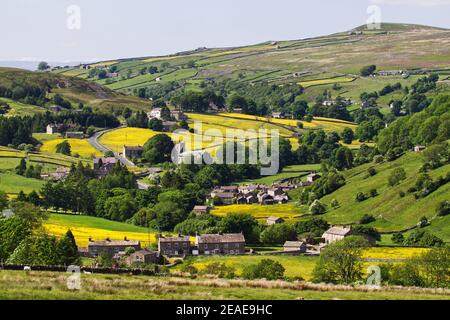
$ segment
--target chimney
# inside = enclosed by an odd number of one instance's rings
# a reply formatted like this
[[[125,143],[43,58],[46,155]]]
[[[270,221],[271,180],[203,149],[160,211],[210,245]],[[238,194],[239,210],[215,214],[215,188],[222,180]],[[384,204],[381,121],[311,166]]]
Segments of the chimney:
[[[88,239],[89,242],[92,242],[92,238],[90,236]]]
[[[109,241],[107,242],[111,241],[109,237],[108,238],[107,236],[106,241]]]
[[[124,237],[124,241],[128,241],[127,237],[125,235]]]

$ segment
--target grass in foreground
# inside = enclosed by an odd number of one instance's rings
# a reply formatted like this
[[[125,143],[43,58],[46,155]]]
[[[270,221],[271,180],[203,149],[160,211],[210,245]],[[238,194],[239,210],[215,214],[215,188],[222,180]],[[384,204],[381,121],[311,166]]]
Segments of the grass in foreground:
[[[170,277],[166,278],[124,275],[115,275],[81,274],[81,291],[72,291],[67,289],[66,282],[69,275],[66,273],[10,271],[0,271],[0,299],[131,299],[165,300],[176,299],[209,300],[216,299],[220,300],[233,299],[267,300],[282,299],[288,300],[309,299],[319,300],[324,299],[365,300],[371,299],[375,300],[414,299],[420,300],[443,299],[449,299],[449,293],[426,289],[405,289],[385,288],[378,292],[371,292],[363,288],[359,291],[353,290],[349,287],[337,287],[275,281],[235,281],[202,279],[196,280]]]

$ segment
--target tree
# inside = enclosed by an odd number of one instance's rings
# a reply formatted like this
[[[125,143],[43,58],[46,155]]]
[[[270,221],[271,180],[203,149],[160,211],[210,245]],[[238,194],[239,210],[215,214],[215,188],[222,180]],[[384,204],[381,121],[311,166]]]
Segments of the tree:
[[[16,216],[6,219],[0,219],[0,260],[5,261],[13,252],[20,243],[27,237],[31,234],[32,230],[27,222],[21,218]]]
[[[154,131],[158,131],[159,132],[163,131],[163,123],[160,119],[154,118],[153,118],[148,121],[148,128]]]
[[[76,264],[80,262],[80,256],[78,252],[78,248],[71,230],[69,229],[64,236],[64,237],[59,240],[57,245],[57,249],[58,258],[61,264],[66,266]]]
[[[242,274],[243,278],[252,280],[253,279],[259,279],[264,278],[268,280],[273,280],[282,279],[284,276],[285,268],[277,261],[270,259],[262,259],[259,263],[251,265],[244,267]]]
[[[367,224],[375,221],[375,217],[373,215],[367,214],[365,214],[360,218],[359,223],[362,224]]]
[[[351,144],[354,139],[354,133],[352,129],[348,127],[345,127],[342,133],[343,142],[346,144]]]
[[[259,234],[257,234],[256,228],[258,224],[257,220],[250,214],[242,213],[230,213],[223,218],[219,225],[220,230],[224,233],[238,233],[242,232],[247,240],[251,243],[259,241]]]
[[[23,157],[20,161],[19,165],[15,168],[16,174],[23,176],[24,175],[27,168],[26,161]]]
[[[324,204],[317,199],[316,199],[311,205],[309,209],[312,215],[320,215],[325,213],[326,212],[326,208],[325,204]]]
[[[39,228],[46,219],[48,219],[48,212],[41,210],[41,208],[27,202],[13,201],[10,206],[16,216],[26,222],[30,229],[35,229]]]
[[[314,218],[309,220],[301,221],[296,222],[294,226],[295,226],[296,232],[300,235],[307,233],[311,233],[318,237],[322,236],[323,233],[328,229],[329,229],[329,224],[324,219],[318,218]]]
[[[50,67],[47,62],[43,61],[39,63],[38,66],[38,70],[40,71],[44,71],[50,68]]]
[[[418,262],[421,265],[423,272],[426,286],[429,287],[444,288],[448,288],[450,284],[450,249],[447,245],[447,247],[434,248],[428,251],[419,257]]]
[[[8,203],[8,199],[7,195],[4,191],[0,190],[0,211],[1,211],[5,208],[7,207]]]
[[[64,141],[56,145],[56,153],[59,153],[70,156],[71,154],[71,147],[68,141],[66,140],[64,140]]]
[[[408,237],[404,240],[403,245],[410,246],[427,246],[431,247],[436,246],[441,246],[444,244],[443,240],[434,235],[423,230],[417,229],[416,229],[408,235]]]
[[[334,150],[332,156],[330,160],[333,165],[336,169],[341,170],[352,168],[353,164],[353,156],[352,152],[349,148],[342,146]]]
[[[152,164],[156,164],[166,162],[171,160],[171,154],[173,147],[174,149],[174,144],[170,137],[164,134],[157,134],[148,140],[144,145],[144,157],[148,162]]]
[[[171,120],[171,114],[170,110],[167,106],[163,106],[162,108],[161,106],[161,119],[165,121],[167,121]]]
[[[360,72],[361,76],[368,76],[372,75],[375,71],[376,70],[376,66],[374,65],[368,65],[370,66],[366,66],[362,68],[361,68]]]
[[[274,224],[268,227],[260,233],[260,238],[261,242],[265,244],[282,244],[286,241],[291,240],[296,240],[296,233],[294,228],[290,225],[285,223],[279,224]]]
[[[450,201],[446,200],[439,203],[436,209],[436,212],[438,216],[445,216],[449,214],[450,214]],[[1,205],[0,207],[1,209]]]
[[[442,143],[444,144],[437,144],[429,146],[426,150],[423,151],[423,155],[425,160],[431,164],[432,168],[436,168],[440,167],[443,162],[445,163],[449,161],[449,147],[447,143]],[[436,129],[436,127],[433,127],[434,132]]]
[[[403,244],[404,240],[404,237],[402,233],[394,233],[391,238],[392,242],[394,242],[396,244]]]
[[[293,115],[294,119],[301,120],[306,114],[307,109],[308,111],[308,105],[306,101],[302,100],[301,101],[297,101],[292,104],[291,107],[292,117]]]
[[[405,170],[401,167],[397,168],[396,168],[393,170],[388,178],[388,183],[390,187],[394,186],[398,184],[402,181],[406,179],[406,174]]]
[[[335,242],[329,245],[323,250],[317,263],[313,271],[313,281],[318,282],[345,283],[352,283],[362,278],[362,251],[364,247],[368,246],[368,242],[361,237],[355,236],[351,236],[339,241]]]

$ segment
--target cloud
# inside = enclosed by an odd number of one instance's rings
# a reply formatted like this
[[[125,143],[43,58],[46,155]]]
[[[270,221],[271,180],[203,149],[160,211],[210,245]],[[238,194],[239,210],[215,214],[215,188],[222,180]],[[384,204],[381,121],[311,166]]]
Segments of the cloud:
[[[380,4],[401,5],[405,5],[418,6],[425,7],[442,6],[446,6],[450,5],[450,0],[372,0],[371,2],[374,4]]]

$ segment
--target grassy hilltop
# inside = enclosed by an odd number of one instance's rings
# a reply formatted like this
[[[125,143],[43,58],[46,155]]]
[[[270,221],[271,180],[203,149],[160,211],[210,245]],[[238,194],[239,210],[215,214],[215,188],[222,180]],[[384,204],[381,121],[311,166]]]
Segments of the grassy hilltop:
[[[47,94],[48,99],[58,94],[75,105],[82,103],[90,106],[96,109],[101,109],[105,111],[109,111],[111,107],[117,107],[126,105],[134,109],[144,109],[148,106],[148,102],[138,98],[118,93],[106,87],[77,77],[73,77],[46,72],[33,72],[25,70],[12,68],[0,68],[0,87],[10,88],[14,84],[18,84],[28,86],[36,86],[44,90]],[[22,103],[1,97],[0,100],[10,104],[11,110],[7,115],[21,115],[32,114],[47,111],[44,107]]]
[[[130,93],[137,89],[166,84],[174,81],[188,90],[200,90],[202,82],[211,80],[218,81],[228,80],[237,84],[255,83],[265,81],[276,84],[291,83],[298,83],[306,87],[304,98],[311,98],[316,92],[317,87],[321,90],[331,88],[334,83],[339,83],[342,87],[338,93],[345,97],[356,98],[363,91],[369,91],[372,87],[378,90],[388,83],[399,80],[402,82],[402,77],[384,77],[375,79],[363,79],[358,76],[360,68],[368,64],[373,64],[382,70],[442,69],[450,66],[450,30],[409,24],[382,24],[381,30],[367,30],[365,25],[353,30],[314,38],[284,41],[271,41],[249,46],[225,48],[203,48],[167,56],[135,58],[95,63],[91,67],[105,66],[115,68],[119,76],[109,79],[98,79],[94,77],[89,79],[115,91]],[[91,70],[72,68],[56,70],[57,73],[87,79]],[[158,67],[158,72],[141,74],[141,69],[153,66]],[[416,79],[411,77],[401,84],[407,85]],[[448,71],[442,75],[448,77]]]

